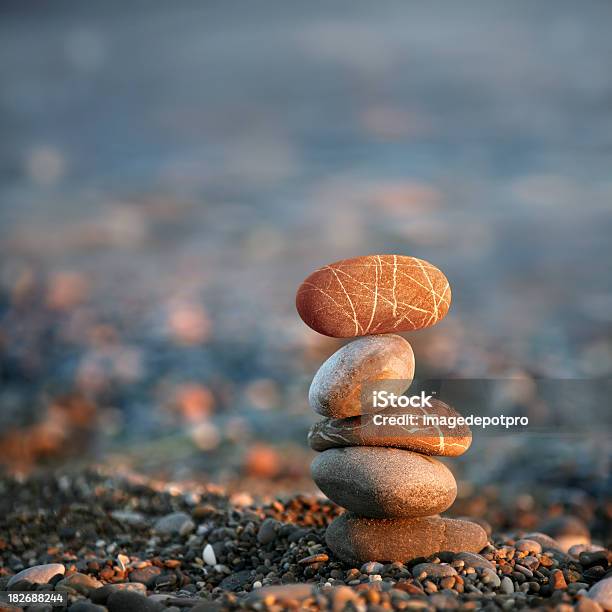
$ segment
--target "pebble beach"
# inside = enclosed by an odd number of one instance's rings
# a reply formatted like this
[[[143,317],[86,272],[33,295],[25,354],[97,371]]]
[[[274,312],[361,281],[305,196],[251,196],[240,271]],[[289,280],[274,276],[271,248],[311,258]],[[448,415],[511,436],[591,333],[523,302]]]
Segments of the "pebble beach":
[[[325,544],[325,528],[339,514],[339,508],[321,496],[295,495],[256,502],[244,496],[228,495],[219,487],[189,487],[151,481],[132,475],[120,476],[93,470],[85,473],[57,473],[53,478],[3,479],[0,528],[5,535],[0,541],[0,590],[61,590],[67,592],[72,612],[187,610],[203,611],[243,609],[262,610],[504,610],[527,609],[599,611],[609,609],[612,553],[588,542],[601,537],[610,511],[588,496],[581,504],[590,511],[583,519],[567,514],[572,507],[550,498],[540,503],[525,498],[502,504],[496,491],[473,492],[469,500],[457,500],[458,512],[486,506],[484,516],[475,518],[487,533],[488,543],[479,553],[445,552],[405,563],[370,562],[353,566],[338,560]]]

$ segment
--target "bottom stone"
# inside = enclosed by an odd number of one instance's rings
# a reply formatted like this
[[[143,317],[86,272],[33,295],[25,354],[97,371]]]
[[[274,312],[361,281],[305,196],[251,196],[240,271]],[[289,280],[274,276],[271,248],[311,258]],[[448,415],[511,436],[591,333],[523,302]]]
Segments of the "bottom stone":
[[[341,559],[350,563],[372,561],[387,562],[400,561],[404,562],[421,556],[425,557],[440,551],[465,552],[479,552],[487,543],[487,535],[481,526],[469,521],[436,517],[381,519],[362,518],[348,512],[334,519],[326,531],[326,541],[331,550]]]

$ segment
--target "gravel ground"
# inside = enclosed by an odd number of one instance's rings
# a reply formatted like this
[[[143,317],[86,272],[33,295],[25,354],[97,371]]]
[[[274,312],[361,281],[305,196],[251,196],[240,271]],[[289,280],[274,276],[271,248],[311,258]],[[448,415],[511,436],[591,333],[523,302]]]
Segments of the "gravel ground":
[[[564,553],[542,535],[527,538],[525,525],[546,524],[559,535],[559,523],[572,524],[576,543],[582,538],[578,532],[586,529],[603,544],[610,544],[598,525],[609,525],[609,506],[591,498],[581,503],[590,510],[586,515],[563,519],[562,506],[551,504],[525,508],[525,499],[500,502],[491,490],[472,492],[469,508],[487,508],[478,519],[491,533],[489,545],[479,555],[441,552],[435,557],[385,565],[373,562],[355,568],[336,560],[324,543],[325,526],[339,513],[338,507],[319,497],[302,495],[255,500],[247,493],[226,494],[219,486],[175,485],[131,475],[113,475],[101,469],[75,473],[48,474],[0,481],[0,589],[5,591],[12,576],[25,568],[50,563],[62,563],[66,575],[47,576],[48,584],[42,586],[21,580],[10,584],[10,590],[49,589],[68,591],[72,611],[133,610],[299,609],[370,610],[518,609],[522,608],[600,610],[586,595],[592,585],[611,575],[612,552],[577,546]],[[459,500],[458,511],[468,507]]]

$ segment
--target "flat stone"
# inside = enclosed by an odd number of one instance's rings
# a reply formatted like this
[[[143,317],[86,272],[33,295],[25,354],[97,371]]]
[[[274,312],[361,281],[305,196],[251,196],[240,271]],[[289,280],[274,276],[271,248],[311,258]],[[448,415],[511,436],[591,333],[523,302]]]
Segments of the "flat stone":
[[[80,573],[75,573],[59,581],[55,586],[55,590],[70,589],[87,596],[92,591],[103,586],[103,583],[93,577]]]
[[[480,526],[470,522],[436,517],[428,517],[409,519],[372,519],[359,517],[351,513],[345,513],[334,520],[327,529],[326,541],[331,550],[342,560],[349,563],[362,563],[373,560],[381,562],[407,561],[420,557],[426,557],[441,551],[462,552],[479,552],[487,543],[487,535]]]
[[[379,518],[429,516],[443,511],[452,505],[457,493],[456,482],[451,472],[438,460],[405,450],[377,447],[348,447],[326,450],[315,458],[311,466],[312,477],[319,488],[333,501],[343,507],[364,517]]]
[[[472,567],[478,569],[486,569],[495,570],[493,563],[481,555],[476,553],[468,552],[461,552],[455,555],[455,559],[463,561],[465,566]]]
[[[65,569],[64,565],[56,563],[52,563],[50,564],[38,565],[27,568],[19,572],[10,578],[7,587],[9,588],[17,582],[24,580],[36,584],[47,584],[49,580],[58,574],[65,574]]]
[[[436,578],[453,576],[457,575],[457,571],[450,565],[446,563],[420,563],[412,568],[412,573],[415,578],[419,578],[423,574],[428,577],[432,577]]]
[[[430,408],[388,408],[376,414],[365,414],[342,419],[324,419],[313,425],[308,434],[309,445],[316,451],[322,451],[332,448],[348,446],[379,446],[400,448],[427,455],[448,456],[460,456],[471,446],[472,436],[470,428],[465,425],[457,425],[452,429],[449,419],[457,419],[461,415],[448,405],[437,399],[432,399]],[[425,425],[424,415],[435,415],[446,418],[448,423],[435,426]],[[405,424],[390,419],[399,415],[406,415],[405,419],[414,418],[417,425]],[[390,417],[383,424],[379,424],[381,417]]]
[[[587,597],[596,602],[606,611],[612,611],[612,577],[608,577],[594,584],[587,592]]]
[[[442,272],[427,261],[402,255],[391,255],[381,254],[342,260],[320,268],[305,279],[297,291],[296,306],[299,315],[308,326],[322,334],[334,337],[353,337],[416,330],[434,325],[447,314],[451,301],[451,291],[448,281]]]
[[[414,355],[410,344],[402,337],[394,334],[370,336],[356,339],[338,350],[325,361],[314,376],[309,392],[309,403],[313,410],[326,417],[343,418],[378,411],[373,405],[373,391],[378,390],[401,395],[411,384],[414,374]]]

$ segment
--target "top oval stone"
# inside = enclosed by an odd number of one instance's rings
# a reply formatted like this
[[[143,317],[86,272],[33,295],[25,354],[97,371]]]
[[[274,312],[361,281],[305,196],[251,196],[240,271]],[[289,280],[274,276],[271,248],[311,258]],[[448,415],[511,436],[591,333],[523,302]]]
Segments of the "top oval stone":
[[[447,314],[451,301],[451,292],[449,282],[440,270],[424,260],[401,255],[372,255],[342,260],[320,268],[305,279],[297,291],[296,304],[299,315],[308,326],[319,333],[333,337],[353,337],[416,330],[434,325]]]

